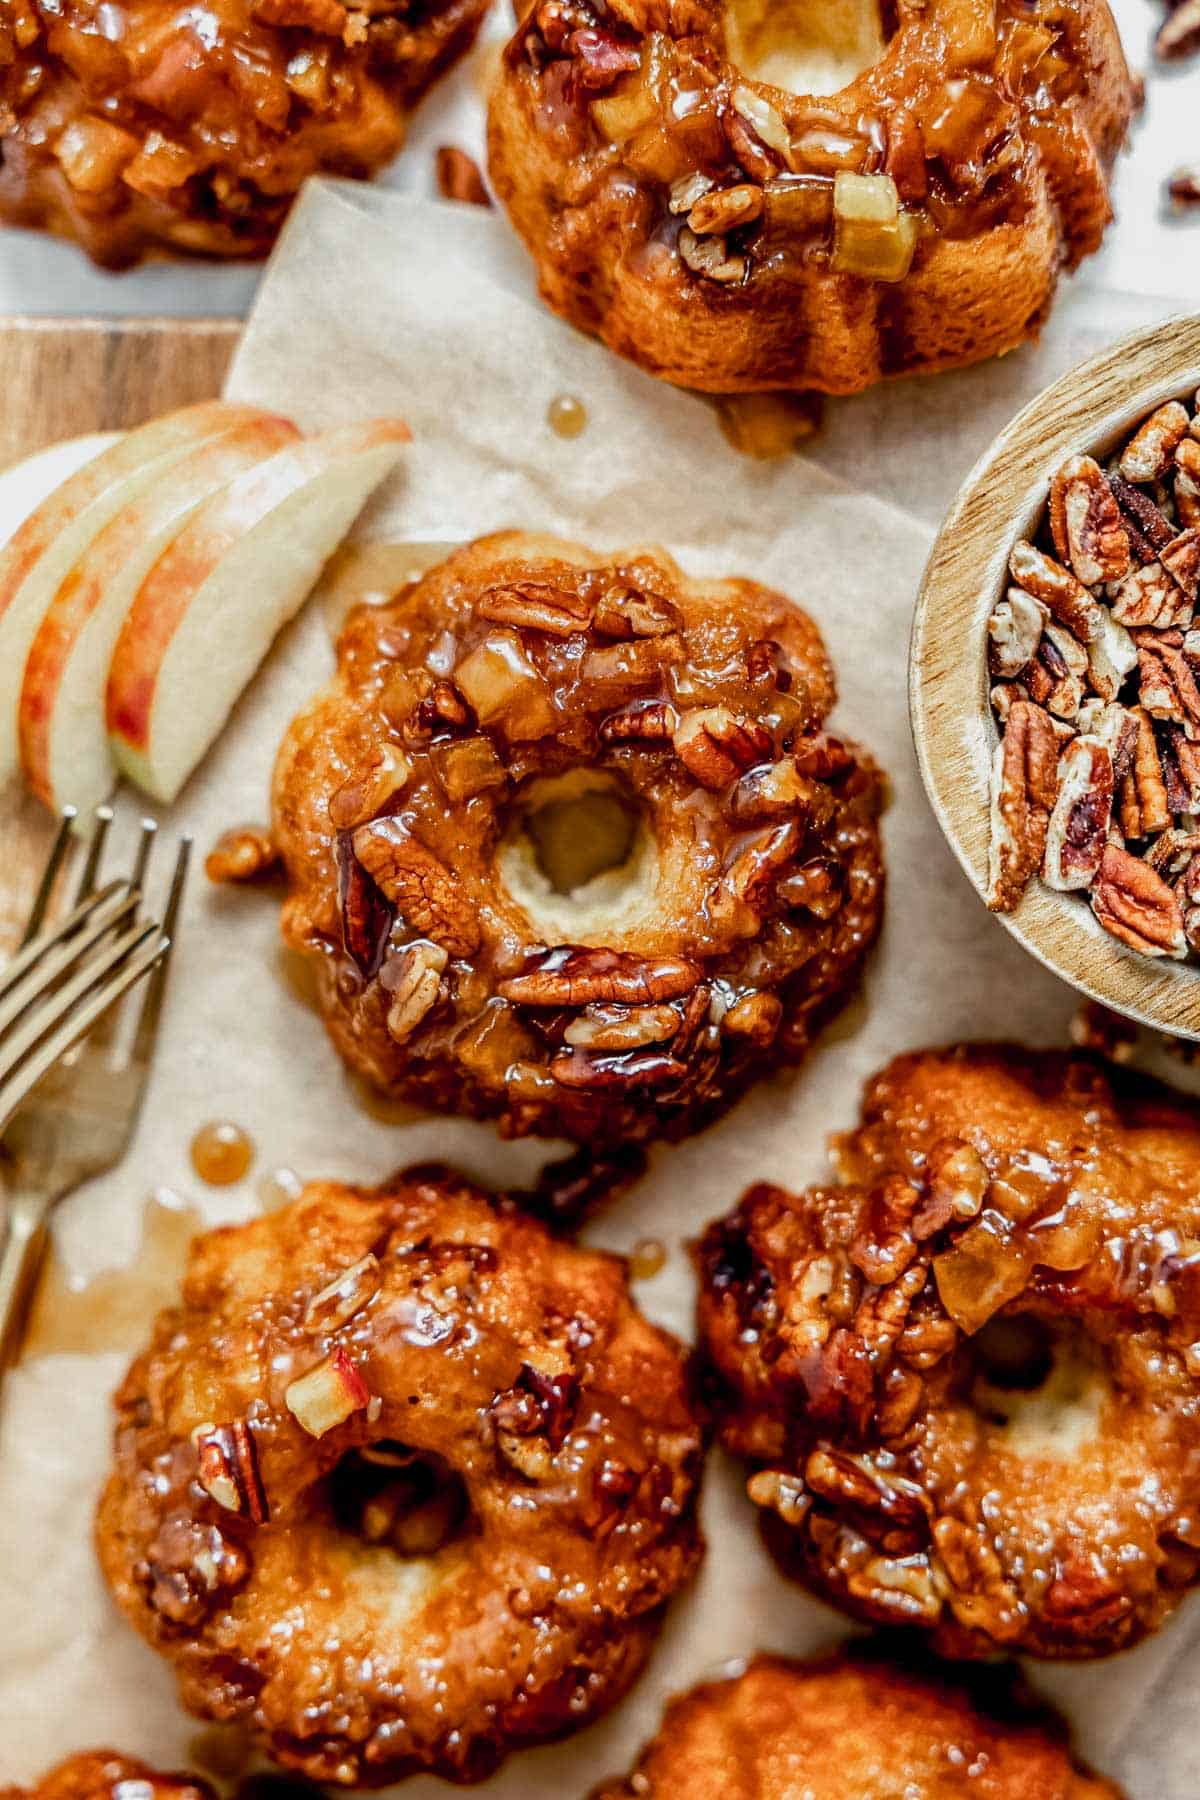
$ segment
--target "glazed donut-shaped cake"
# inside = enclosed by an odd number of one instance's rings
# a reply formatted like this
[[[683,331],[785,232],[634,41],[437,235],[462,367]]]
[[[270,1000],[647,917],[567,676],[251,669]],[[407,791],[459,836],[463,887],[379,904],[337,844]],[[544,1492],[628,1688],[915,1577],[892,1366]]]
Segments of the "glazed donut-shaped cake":
[[[1011,350],[1039,327],[1061,272],[1097,247],[1110,214],[1105,174],[1130,120],[1134,90],[1106,0],[681,0],[531,0],[507,53],[489,111],[491,181],[536,262],[543,296],[556,311],[662,378],[711,392],[799,388],[849,394],[889,375],[945,369]]]
[[[366,177],[390,160],[401,143],[408,112],[441,69],[471,44],[487,0],[426,0],[415,10],[404,0],[210,0],[200,10],[153,0],[12,0],[0,10],[0,221],[72,237],[101,265],[124,266],[154,252],[193,252],[216,257],[256,257],[267,252],[302,181],[313,173]]]
[[[878,929],[882,899],[877,773],[865,755],[822,730],[835,693],[832,672],[815,624],[784,598],[748,581],[691,582],[657,549],[604,557],[556,540],[505,532],[463,549],[384,606],[357,609],[341,637],[337,679],[293,725],[275,767],[273,835],[292,883],[282,922],[287,943],[319,958],[322,1010],[342,1056],[384,1090],[431,1106],[498,1120],[506,1134],[548,1133],[592,1143],[681,1136],[716,1115],[762,1070],[801,1057],[818,1023],[845,1001]]]
[[[195,1241],[179,1308],[166,1312],[117,1393],[116,1460],[97,1517],[100,1561],[117,1602],[142,1635],[174,1665],[182,1703],[206,1718],[241,1722],[276,1762],[326,1783],[378,1787],[420,1769],[461,1781],[483,1778],[510,1750],[586,1725],[622,1695],[649,1655],[666,1600],[693,1574],[702,1552],[695,1515],[703,1440],[689,1406],[683,1349],[635,1311],[620,1259],[555,1242],[538,1223],[441,1171],[416,1171],[378,1193],[314,1184],[286,1209]]]
[[[1200,1568],[1200,1116],[1154,1083],[1111,1079],[1086,1056],[971,1047],[902,1057],[868,1085],[860,1127],[840,1139],[836,1162],[847,1185],[793,1196],[765,1186],[751,1190],[731,1217],[710,1227],[700,1246],[702,1337],[714,1370],[723,1441],[759,1466],[748,1489],[783,1565],[853,1615],[923,1628],[941,1653],[970,1657],[1002,1650],[1069,1659],[1101,1655],[1134,1643],[1167,1618]]]
[[[862,1650],[806,1663],[761,1656],[736,1678],[705,1683],[669,1703],[659,1733],[626,1781],[602,1785],[593,1800],[801,1800],[971,1800],[1122,1800],[1117,1787],[1085,1771],[1073,1760],[1060,1721],[1032,1701],[1007,1672],[990,1671],[988,1681],[970,1681],[947,1669],[898,1667]]]
[[[0,1787],[0,1800],[214,1800],[212,1789],[204,1782],[183,1774],[164,1774],[136,1760],[106,1749],[78,1753],[55,1766],[30,1788]]]

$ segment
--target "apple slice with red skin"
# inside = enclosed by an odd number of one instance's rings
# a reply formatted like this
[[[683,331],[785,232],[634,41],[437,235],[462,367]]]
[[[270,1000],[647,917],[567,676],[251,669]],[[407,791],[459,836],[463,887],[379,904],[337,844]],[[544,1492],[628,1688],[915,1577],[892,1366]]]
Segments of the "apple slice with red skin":
[[[87,546],[118,512],[149,488],[180,458],[205,441],[261,410],[214,400],[177,410],[132,431],[73,472],[27,516],[0,551],[0,783],[16,773],[18,765],[17,703],[30,643],[55,591]]]
[[[18,730],[22,768],[32,792],[56,811],[72,804],[83,814],[108,797],[116,778],[105,725],[105,694],[113,649],[132,601],[149,569],[208,498],[301,437],[297,426],[266,412],[240,420],[174,462],[161,478],[128,503],[92,540],[56,590],[30,644],[18,706]]]
[[[66,480],[86,464],[117,443],[123,434],[114,431],[92,433],[51,444],[0,471],[0,549],[7,545],[19,528],[38,506]]]
[[[107,692],[107,720],[114,760],[129,779],[159,801],[172,801],[221,729],[234,704],[281,628],[299,609],[371,494],[394,469],[411,434],[401,420],[381,419],[335,428],[284,450],[213,497],[192,518],[144,579],[125,621],[113,655]]]

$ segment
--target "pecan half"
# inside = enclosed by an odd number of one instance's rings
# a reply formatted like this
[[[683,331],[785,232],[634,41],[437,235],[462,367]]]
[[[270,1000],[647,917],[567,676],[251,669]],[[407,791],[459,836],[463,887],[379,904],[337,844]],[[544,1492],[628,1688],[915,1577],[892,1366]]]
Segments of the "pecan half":
[[[1042,874],[1049,885],[1062,891],[1089,887],[1098,874],[1111,818],[1114,786],[1111,755],[1105,746],[1094,738],[1078,737],[1065,749],[1058,768],[1058,792],[1048,823]]]
[[[586,630],[591,620],[592,606],[581,596],[548,584],[523,581],[507,586],[494,588],[485,593],[478,603],[478,614],[490,621],[523,629],[533,629],[549,635],[567,637]]]
[[[1158,740],[1159,753],[1168,804],[1173,815],[1200,812],[1200,744],[1190,741],[1181,727],[1168,723],[1163,729]]]
[[[543,952],[528,972],[499,982],[498,991],[503,999],[538,1007],[583,1007],[600,1001],[634,1005],[655,1004],[687,995],[698,984],[701,972],[696,964],[681,958],[665,956],[650,959],[602,948],[562,946]]]
[[[674,750],[688,770],[702,785],[714,791],[722,789],[753,764],[772,754],[772,735],[757,722],[739,718],[724,706],[689,710],[683,714],[673,735]]]
[[[1153,717],[1172,720],[1182,725],[1191,739],[1200,736],[1200,688],[1182,649],[1165,641],[1163,637],[1140,631],[1136,635],[1139,669],[1140,699],[1142,705]]]
[[[1115,469],[1107,474],[1107,479],[1124,517],[1132,548],[1141,563],[1148,560],[1175,535],[1175,529],[1171,522],[1149,496],[1127,480]]]
[[[1119,814],[1122,830],[1127,838],[1140,838],[1165,829],[1171,822],[1171,811],[1153,726],[1145,709],[1138,707],[1130,710],[1136,733],[1130,765],[1121,783]]]
[[[1059,557],[1068,564],[1079,581],[1088,587],[1119,580],[1128,572],[1131,560],[1129,540],[1118,505],[1098,463],[1089,456],[1070,457],[1053,479],[1050,494],[1050,518],[1052,535]]]
[[[585,1091],[630,1089],[676,1085],[687,1076],[687,1065],[662,1050],[644,1050],[618,1054],[593,1054],[577,1049],[559,1054],[550,1062],[550,1075],[563,1087]]]
[[[737,853],[722,876],[712,904],[715,917],[722,917],[739,928],[742,935],[753,935],[774,898],[777,878],[794,859],[801,843],[801,835],[796,823],[785,823],[760,834]]]
[[[1010,709],[1006,730],[994,756],[991,800],[992,824],[987,905],[998,912],[1015,909],[1029,880],[1042,863],[1050,814],[1056,797],[1058,748],[1050,718],[1042,708],[1028,701],[1016,701]]]
[[[1189,417],[1185,407],[1172,400],[1159,407],[1138,429],[1125,447],[1119,460],[1119,471],[1125,481],[1138,483],[1160,480],[1171,467],[1177,447],[1188,431]]]
[[[352,834],[353,854],[380,890],[412,928],[435,941],[454,956],[470,956],[478,949],[480,938],[474,906],[460,878],[408,831],[401,819],[385,817],[360,827]]]
[[[678,714],[669,702],[648,699],[631,703],[610,714],[600,723],[599,734],[604,743],[664,742],[672,738],[678,724]]]
[[[1047,615],[1047,608],[1019,587],[1010,587],[1005,597],[998,602],[988,621],[989,663],[993,673],[1002,679],[1013,679],[1025,669],[1038,649]]]
[[[1023,590],[1044,605],[1055,619],[1077,638],[1086,643],[1100,633],[1102,615],[1100,605],[1072,572],[1025,540],[1014,546],[1008,562],[1014,582]]]
[[[1099,877],[1091,895],[1094,914],[1102,926],[1118,940],[1145,955],[1183,958],[1188,948],[1181,908],[1173,891],[1145,861],[1111,845],[1104,850]]]
[[[1200,527],[1193,525],[1180,532],[1158,552],[1158,560],[1178,584],[1188,602],[1194,607],[1200,582]],[[1174,623],[1183,622],[1177,618]]]

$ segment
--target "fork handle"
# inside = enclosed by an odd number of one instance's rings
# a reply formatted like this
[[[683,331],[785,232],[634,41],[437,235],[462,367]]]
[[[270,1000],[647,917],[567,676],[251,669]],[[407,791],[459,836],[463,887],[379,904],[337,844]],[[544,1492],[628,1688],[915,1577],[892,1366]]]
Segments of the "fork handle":
[[[46,1249],[49,1208],[45,1202],[28,1196],[10,1196],[6,1232],[0,1259],[0,1377],[17,1360],[30,1303]]]

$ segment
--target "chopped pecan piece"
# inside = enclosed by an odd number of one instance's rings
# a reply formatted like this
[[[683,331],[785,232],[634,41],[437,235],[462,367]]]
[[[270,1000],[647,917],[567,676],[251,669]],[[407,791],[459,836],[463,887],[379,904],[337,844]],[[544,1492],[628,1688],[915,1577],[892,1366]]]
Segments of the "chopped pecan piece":
[[[447,950],[439,944],[419,940],[388,957],[379,971],[379,982],[390,998],[387,1016],[387,1028],[392,1039],[399,1043],[407,1042],[436,1004],[442,991],[442,979],[448,960]]]
[[[1158,560],[1178,584],[1188,602],[1194,607],[1200,585],[1200,527],[1192,526],[1181,532],[1159,551]],[[1179,617],[1173,623],[1183,623]]]
[[[1189,431],[1189,414],[1179,402],[1171,401],[1159,407],[1139,428],[1122,452],[1119,462],[1119,471],[1125,481],[1133,483],[1151,482],[1161,479],[1171,468],[1177,446]]]
[[[690,773],[707,788],[717,791],[725,787],[747,768],[772,754],[771,734],[757,722],[739,718],[727,708],[719,707],[689,710],[683,714],[673,735],[674,750]]]
[[[412,928],[435,941],[454,956],[470,956],[478,948],[479,934],[473,904],[459,877],[407,830],[401,819],[387,818],[372,821],[352,833],[353,854],[379,889]]]
[[[1066,628],[1048,622],[1034,660],[1026,670],[1024,683],[1034,701],[1061,718],[1070,719],[1077,714],[1083,699],[1084,680],[1088,671],[1087,651]]]
[[[647,960],[628,953],[599,948],[563,946],[544,952],[527,972],[500,982],[497,989],[504,999],[537,1007],[582,1007],[599,1002],[635,1005],[656,1004],[688,995],[701,979],[699,966],[685,959],[665,956]]]
[[[394,920],[393,909],[355,854],[351,832],[342,832],[334,839],[338,878],[338,902],[344,949],[365,979],[370,979],[378,969]]]
[[[267,830],[253,827],[241,827],[225,832],[210,851],[205,861],[205,874],[214,884],[247,883],[268,877],[280,869],[280,855]]]
[[[993,673],[1003,679],[1014,679],[1025,669],[1038,649],[1047,615],[1047,608],[1019,587],[1010,587],[1005,597],[998,602],[988,620],[989,662]]]
[[[722,234],[758,219],[763,211],[763,189],[757,184],[741,183],[733,186],[708,192],[695,202],[688,214],[688,225],[694,233],[701,236],[715,233]]]
[[[607,1004],[590,1005],[568,1025],[564,1033],[564,1042],[575,1048],[609,1051],[622,1051],[668,1040],[679,1030],[681,1014],[673,1005],[652,1005],[629,1007]]]
[[[1011,911],[1017,906],[1028,881],[1042,863],[1049,819],[1057,793],[1058,747],[1049,716],[1040,706],[1020,700],[1011,707],[1004,736],[995,754],[992,776],[992,825],[988,904],[995,911]]]
[[[1170,520],[1146,493],[1128,481],[1115,469],[1108,473],[1107,479],[1124,517],[1132,548],[1139,562],[1146,562],[1175,535],[1175,530]]]
[[[1173,891],[1145,861],[1110,845],[1104,850],[1099,877],[1091,895],[1094,914],[1103,927],[1122,942],[1145,955],[1183,958],[1188,948],[1181,908]]]
[[[1158,739],[1160,759],[1168,804],[1173,814],[1189,814],[1200,810],[1200,744],[1190,741],[1181,727],[1168,723],[1163,729]]]
[[[594,603],[593,626],[598,633],[617,639],[660,637],[678,631],[681,621],[679,610],[670,599],[621,582],[607,584]]]
[[[757,836],[736,855],[722,877],[713,904],[716,915],[745,912],[748,916],[743,927],[745,935],[752,935],[775,896],[777,878],[794,859],[801,841],[800,832],[794,822],[778,826]]]
[[[1100,633],[1102,615],[1100,605],[1072,572],[1026,541],[1020,541],[1014,547],[1009,560],[1009,566],[1014,582],[1023,590],[1044,605],[1056,621],[1085,644]]]
[[[1058,772],[1058,793],[1049,819],[1042,869],[1044,878],[1050,886],[1063,891],[1089,887],[1099,872],[1112,811],[1114,782],[1111,756],[1107,748],[1095,738],[1076,737],[1063,753]]]
[[[1119,580],[1129,571],[1131,557],[1128,535],[1115,499],[1098,463],[1089,456],[1072,456],[1053,479],[1050,495],[1050,518],[1052,534],[1059,557],[1068,564],[1079,581],[1088,587]]]
[[[699,236],[687,225],[680,230],[678,242],[679,255],[691,271],[724,285],[740,282],[745,276],[747,265],[745,256],[729,253],[724,236]]]
[[[245,1515],[254,1524],[263,1524],[269,1518],[269,1508],[260,1475],[254,1436],[246,1420],[240,1419],[228,1425],[202,1424],[191,1433],[197,1457],[197,1481],[224,1510]]]
[[[1097,637],[1087,645],[1088,679],[1097,696],[1105,703],[1115,701],[1127,676],[1137,664],[1137,648],[1128,631],[1105,610],[1101,630]]]
[[[654,700],[633,701],[609,715],[602,722],[599,729],[600,738],[607,743],[642,742],[661,742],[672,738],[679,722],[677,713],[669,702]]]
[[[675,1085],[687,1075],[687,1065],[662,1050],[633,1051],[623,1054],[593,1054],[580,1050],[572,1050],[555,1057],[550,1064],[550,1074],[562,1087],[586,1091],[630,1089]]]
[[[487,207],[492,203],[477,163],[466,153],[456,146],[438,146],[436,153],[436,178],[439,193],[444,199]]]

